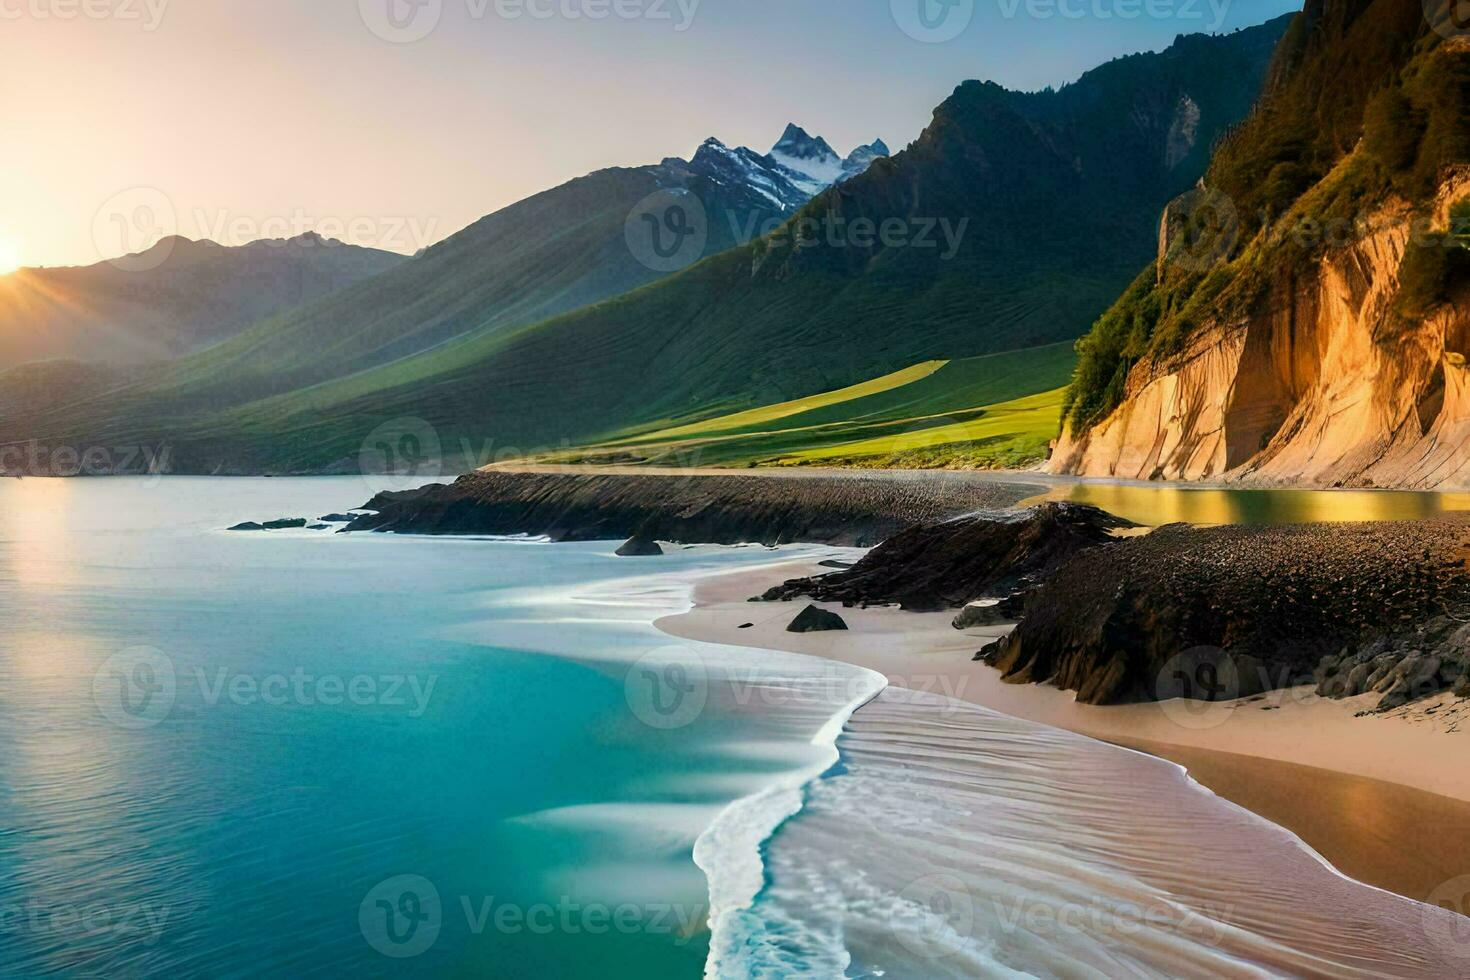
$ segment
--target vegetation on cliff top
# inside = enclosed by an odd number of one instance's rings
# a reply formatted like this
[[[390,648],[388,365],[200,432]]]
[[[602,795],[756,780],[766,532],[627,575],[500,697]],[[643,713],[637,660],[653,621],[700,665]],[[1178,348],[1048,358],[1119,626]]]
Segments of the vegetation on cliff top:
[[[1369,230],[1364,219],[1395,198],[1418,210],[1423,228],[1425,206],[1449,166],[1470,161],[1470,47],[1432,31],[1420,4],[1397,0],[1314,0],[1291,26],[1278,49],[1269,86],[1254,114],[1222,141],[1194,199],[1180,202],[1179,229],[1159,267],[1147,268],[1077,344],[1078,365],[1064,402],[1064,421],[1076,432],[1085,431],[1121,405],[1130,371],[1143,359],[1167,359],[1183,350],[1198,327],[1243,317],[1262,303],[1271,279],[1304,268],[1330,248],[1346,245]],[[1463,251],[1438,229],[1418,236],[1404,263],[1405,291],[1397,309],[1405,316],[1421,316],[1449,297],[1449,284],[1469,271]]]

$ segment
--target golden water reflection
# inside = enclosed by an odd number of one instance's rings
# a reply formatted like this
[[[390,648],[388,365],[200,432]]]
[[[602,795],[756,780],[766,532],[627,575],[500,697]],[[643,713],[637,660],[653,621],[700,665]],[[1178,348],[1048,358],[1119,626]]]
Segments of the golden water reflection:
[[[1428,519],[1451,513],[1470,511],[1470,493],[1452,493],[1364,490],[1230,489],[1088,483],[1055,485],[1049,492],[1026,501],[1027,505],[1049,500],[1061,500],[1090,504],[1140,524],[1152,526],[1181,522],[1196,524],[1268,524]]]

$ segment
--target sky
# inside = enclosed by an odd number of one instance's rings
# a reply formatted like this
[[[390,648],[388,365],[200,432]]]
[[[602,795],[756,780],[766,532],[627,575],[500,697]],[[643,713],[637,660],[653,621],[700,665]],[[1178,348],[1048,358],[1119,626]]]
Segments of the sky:
[[[789,120],[826,139],[841,153],[880,136],[896,150],[916,138],[937,105],[964,79],[981,78],[1022,90],[1062,84],[1112,57],[1165,47],[1179,33],[1231,31],[1298,8],[1301,0],[0,0],[0,267],[87,264],[143,248],[165,232],[235,244],[315,230],[327,236],[411,254],[487,213],[602,166],[646,164],[691,153],[709,135],[766,152]]]

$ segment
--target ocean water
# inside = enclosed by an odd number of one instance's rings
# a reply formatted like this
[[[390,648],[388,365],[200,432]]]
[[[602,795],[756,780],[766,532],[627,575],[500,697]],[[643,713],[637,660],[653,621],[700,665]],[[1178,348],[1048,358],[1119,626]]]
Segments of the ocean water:
[[[771,557],[763,548],[682,550],[660,559],[616,559],[612,543],[563,545],[308,532],[224,533],[236,521],[326,514],[360,505],[373,490],[359,480],[0,480],[0,671],[0,976],[390,975],[651,978],[700,976],[707,961],[710,901],[742,904],[762,886],[758,844],[799,802],[799,786],[833,762],[834,719],[880,683],[861,669],[803,671],[801,658],[673,642],[648,624],[688,600],[679,580]]]
[[[233,480],[0,480],[0,947],[0,976],[872,977],[1456,976],[1470,973],[1467,920],[1345,880],[1286,832],[1210,795],[1168,763],[954,702],[892,688],[869,671],[793,655],[672,640],[650,622],[685,607],[697,577],[825,549],[694,548],[653,559],[616,559],[611,544],[222,531],[235,521],[324,514],[358,505],[374,489],[359,479]]]

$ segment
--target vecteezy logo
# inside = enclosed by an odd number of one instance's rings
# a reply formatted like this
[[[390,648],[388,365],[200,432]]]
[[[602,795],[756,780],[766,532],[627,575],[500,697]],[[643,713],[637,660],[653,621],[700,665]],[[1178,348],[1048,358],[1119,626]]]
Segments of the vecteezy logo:
[[[680,188],[658,190],[641,200],[630,212],[625,223],[625,240],[631,254],[644,266],[657,272],[674,272],[693,264],[703,256],[708,240],[708,216],[702,201],[690,191]]]
[[[1426,897],[1421,914],[1424,933],[1434,946],[1433,953],[1438,956],[1447,954],[1458,958],[1463,966],[1470,966],[1470,875],[1462,875],[1444,882]]]
[[[975,0],[889,0],[894,21],[903,32],[915,40],[927,43],[940,43],[954,39],[969,26],[975,11]]]
[[[970,941],[974,920],[973,900],[963,880],[954,874],[940,873],[925,876],[914,881],[899,893],[904,909],[895,917],[900,920],[897,932],[900,942],[916,955],[930,960],[939,959],[957,952]]]
[[[359,908],[359,925],[366,942],[381,954],[394,958],[407,958],[422,954],[436,942],[442,925],[442,908],[439,894],[432,882],[422,876],[409,874],[396,876],[374,886],[363,899]]]
[[[667,647],[645,653],[630,666],[625,677],[625,695],[628,705],[639,720],[653,728],[665,730],[680,728],[692,723],[702,712],[708,699],[708,672],[698,653],[685,647]]]
[[[400,490],[416,488],[427,480],[439,476],[443,467],[442,449],[436,428],[421,418],[406,417],[389,421],[378,426],[365,439],[359,452],[359,472],[366,477],[386,477],[391,489]],[[384,480],[374,479],[374,485],[382,484]]]
[[[115,194],[98,209],[93,220],[93,240],[100,256],[116,268],[129,272],[141,272],[157,268],[167,261],[172,251],[173,237],[177,230],[177,214],[171,199],[159,189],[151,187],[133,187]]]
[[[177,680],[172,659],[154,648],[141,646],[127,649],[108,658],[94,674],[92,688],[94,701],[104,718],[121,728],[138,729],[153,726],[167,717],[175,701]]]
[[[1211,729],[1225,723],[1234,712],[1242,690],[1242,679],[1236,662],[1217,647],[1201,646],[1182,651],[1168,660],[1156,680],[1155,694],[1166,717],[1182,727],[1195,730]]]
[[[442,14],[443,0],[359,0],[359,10],[363,22],[374,35],[388,42],[403,44],[416,42],[426,37],[437,27]]]
[[[1165,209],[1163,233],[1164,262],[1192,272],[1208,272],[1218,263],[1231,255],[1240,237],[1240,219],[1233,202],[1225,193],[1206,187],[1197,187],[1174,199]]]
[[[1435,32],[1446,38],[1451,38],[1470,35],[1470,0],[1423,0],[1423,11],[1428,22]]]

